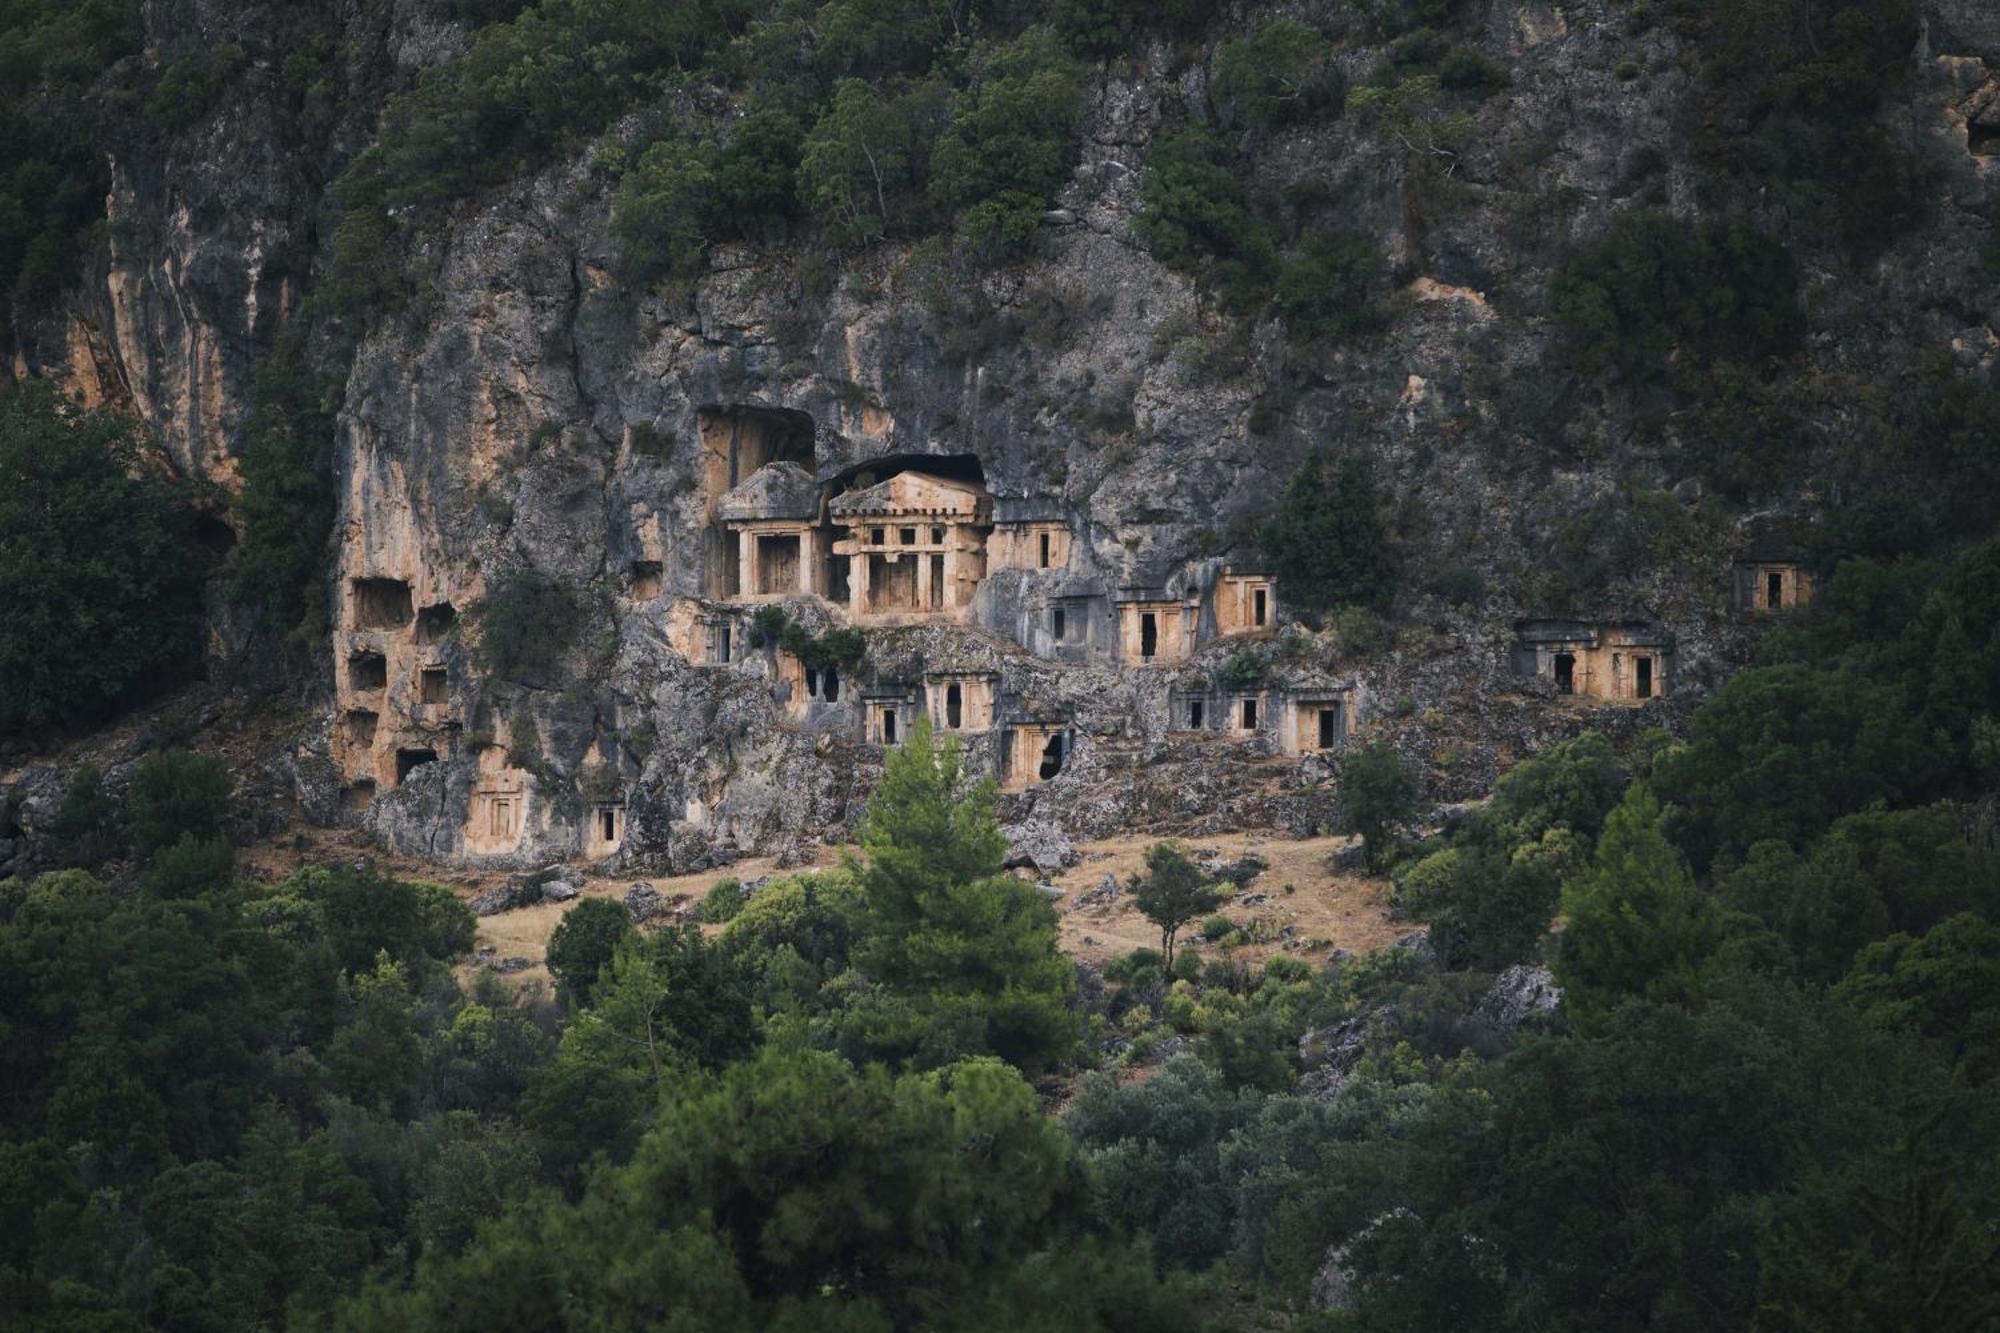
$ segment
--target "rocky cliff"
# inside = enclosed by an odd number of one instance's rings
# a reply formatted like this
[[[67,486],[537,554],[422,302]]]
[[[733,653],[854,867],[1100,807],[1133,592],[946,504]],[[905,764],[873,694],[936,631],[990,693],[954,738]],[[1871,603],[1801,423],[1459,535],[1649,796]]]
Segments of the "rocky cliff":
[[[962,728],[975,762],[1004,780],[1013,817],[1048,817],[1079,833],[1257,824],[1307,831],[1333,822],[1337,790],[1308,709],[1339,706],[1330,749],[1381,736],[1423,767],[1439,800],[1476,795],[1510,758],[1573,729],[1665,727],[1747,653],[1761,619],[1742,612],[1735,566],[1773,522],[1806,528],[1853,485],[1839,461],[1866,445],[1869,390],[1830,390],[1797,414],[1804,443],[1760,458],[1762,418],[1728,422],[1753,477],[1724,489],[1690,459],[1687,400],[1646,416],[1557,354],[1551,279],[1617,215],[1641,207],[1703,217],[1701,61],[1686,33],[1624,4],[1490,2],[1463,20],[1464,41],[1505,77],[1446,142],[1358,112],[1270,132],[1235,124],[1214,89],[1216,50],[1278,11],[1232,6],[1197,47],[1164,43],[1089,70],[1078,160],[1026,261],[967,270],[920,241],[827,255],[817,244],[716,245],[697,281],[646,285],[623,277],[596,143],[455,206],[420,249],[421,295],[357,328],[338,422],[336,550],[304,764],[347,794],[310,803],[320,818],[356,818],[397,850],[522,864],[580,856],[680,869],[838,835],[856,816],[881,758],[880,706],[937,713],[947,678],[992,690],[991,726]],[[150,32],[179,46],[241,40],[253,51],[213,109],[177,136],[114,149],[110,228],[85,282],[18,334],[15,374],[49,374],[144,416],[177,467],[232,485],[255,367],[326,266],[336,210],[327,185],[368,138],[382,98],[466,47],[464,26],[426,0],[336,7],[315,28],[341,51],[336,88],[300,93],[260,33],[311,28],[256,4],[156,0]],[[1982,375],[2000,343],[2000,278],[1981,261],[2000,130],[2000,14],[1978,0],[1925,0],[1905,72],[1876,121],[1922,182],[1922,214],[1874,255],[1801,252],[1799,384],[1873,385],[1929,348]],[[855,621],[830,557],[789,598],[731,586],[739,534],[719,520],[718,454],[748,421],[792,432],[791,461],[828,495],[895,470],[974,473],[990,504],[985,567],[949,612]],[[1384,264],[1379,329],[1329,346],[1303,347],[1271,311],[1230,311],[1201,278],[1159,261],[1134,234],[1148,160],[1160,135],[1193,119],[1254,144],[1255,187],[1366,238]],[[1299,622],[1280,581],[1264,625],[1229,620],[1230,580],[1264,572],[1252,535],[1313,446],[1366,454],[1385,493],[1399,589],[1384,634]],[[1664,646],[1652,699],[1568,700],[1522,651],[1519,621],[1559,616],[1583,638],[1634,623]],[[572,624],[540,668],[496,670],[475,611],[527,576],[559,589]],[[810,635],[859,623],[867,646],[838,699],[809,691],[798,656],[776,647],[771,605]],[[1011,514],[1067,535],[1059,568],[994,558]],[[1141,603],[1186,618],[1174,651],[1139,657],[1124,637]],[[1358,88],[1393,52],[1355,36],[1335,59]],[[1082,642],[1054,637],[1056,608],[1069,608]],[[1333,27],[1340,5],[1284,7]],[[1562,563],[1595,563],[1581,598]]]

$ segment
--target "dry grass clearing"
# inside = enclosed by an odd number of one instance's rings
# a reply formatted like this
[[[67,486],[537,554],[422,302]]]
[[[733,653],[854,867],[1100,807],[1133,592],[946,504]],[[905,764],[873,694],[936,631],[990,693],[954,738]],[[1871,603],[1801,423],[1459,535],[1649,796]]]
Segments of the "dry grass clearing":
[[[1386,945],[1413,928],[1409,923],[1390,920],[1386,904],[1387,881],[1331,871],[1328,858],[1352,841],[1344,836],[1298,840],[1254,833],[1230,833],[1188,840],[1189,851],[1201,855],[1212,851],[1228,862],[1254,852],[1268,867],[1219,910],[1263,941],[1238,947],[1230,956],[1260,961],[1274,953],[1291,952],[1316,960],[1338,947],[1358,954]],[[1062,922],[1062,948],[1079,958],[1099,962],[1139,947],[1158,947],[1158,930],[1137,911],[1126,884],[1142,867],[1144,850],[1158,839],[1145,836],[1127,836],[1078,845],[1084,859],[1054,880],[1066,892],[1058,904]],[[1118,881],[1119,893],[1108,901],[1080,902],[1100,886],[1107,873]],[[1277,938],[1286,927],[1297,928],[1288,939]],[[1194,925],[1182,934],[1199,936]]]
[[[1228,956],[1258,962],[1280,951],[1317,962],[1335,947],[1359,954],[1387,945],[1413,927],[1389,918],[1384,880],[1332,871],[1328,859],[1352,841],[1341,836],[1298,840],[1260,832],[1234,832],[1187,840],[1190,852],[1235,861],[1254,852],[1268,867],[1220,909],[1256,941],[1234,947]],[[1139,947],[1158,947],[1158,932],[1134,907],[1126,885],[1143,864],[1144,849],[1158,839],[1143,834],[1079,843],[1080,861],[1052,881],[1065,892],[1057,902],[1061,948],[1080,959],[1099,963]],[[261,879],[278,880],[300,865],[368,857],[387,874],[447,884],[467,899],[506,880],[508,872],[451,868],[384,854],[354,830],[296,830],[248,849],[245,868]],[[542,903],[479,919],[476,946],[487,959],[525,958],[528,968],[511,974],[517,980],[549,982],[545,961],[548,939],[571,903]],[[698,901],[724,879],[750,880],[838,864],[841,848],[816,848],[808,864],[780,869],[771,858],[749,858],[726,867],[682,876],[585,877],[583,896],[620,898],[642,878],[669,900],[681,895]],[[1108,873],[1118,882],[1119,892],[1108,899],[1096,893]],[[1199,940],[1197,921],[1182,934],[1206,954],[1217,950]],[[467,975],[482,963],[469,961],[462,970]]]

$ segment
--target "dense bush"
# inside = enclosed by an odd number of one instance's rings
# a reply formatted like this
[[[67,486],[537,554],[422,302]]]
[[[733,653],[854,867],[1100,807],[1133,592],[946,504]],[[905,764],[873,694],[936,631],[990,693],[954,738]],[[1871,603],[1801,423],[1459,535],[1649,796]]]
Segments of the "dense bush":
[[[960,232],[976,250],[991,255],[1020,252],[1037,230],[1053,195],[1068,178],[1077,153],[1075,138],[1081,111],[1081,72],[1049,30],[1037,28],[996,49],[979,72],[972,89],[958,96],[947,128],[933,155],[930,197],[957,215]]]
[[[163,481],[142,458],[137,425],[108,411],[83,411],[66,402],[52,386],[37,381],[0,398],[0,586],[8,590],[9,606],[0,619],[0,742],[45,735],[57,728],[93,725],[194,671],[199,661],[200,585],[211,558],[194,537],[195,512],[185,488]]]
[[[620,943],[634,930],[631,914],[624,904],[613,899],[589,898],[575,904],[550,935],[546,957],[549,971],[579,1005],[589,1005],[600,974],[611,962]]]
[[[214,756],[181,750],[161,750],[148,755],[136,765],[127,799],[127,827],[136,855],[148,857],[188,834],[203,842],[223,837],[235,784],[224,764]]]
[[[1216,56],[1216,88],[1250,122],[1263,125],[1287,125],[1340,109],[1346,93],[1339,71],[1330,62],[1331,46],[1320,32],[1297,20],[1279,17],[1262,24],[1250,36],[1223,44]]]
[[[592,610],[583,591],[549,574],[533,569],[521,569],[499,576],[467,611],[479,630],[474,656],[483,671],[500,678],[534,686],[560,686],[562,662],[587,624]]]

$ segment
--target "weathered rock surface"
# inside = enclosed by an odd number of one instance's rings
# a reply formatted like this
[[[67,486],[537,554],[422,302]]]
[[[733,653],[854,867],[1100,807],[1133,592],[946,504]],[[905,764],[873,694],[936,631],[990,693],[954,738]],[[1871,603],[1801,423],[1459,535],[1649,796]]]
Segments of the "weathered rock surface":
[[[1004,864],[1008,868],[1028,868],[1040,874],[1052,876],[1077,863],[1081,856],[1060,828],[1046,821],[1031,821],[1003,827],[1002,832],[1010,847]]]
[[[1539,1017],[1556,1013],[1560,1007],[1562,991],[1555,983],[1552,973],[1546,968],[1516,964],[1503,971],[1475,1007],[1473,1017],[1509,1034],[1516,1032],[1525,1024]]]

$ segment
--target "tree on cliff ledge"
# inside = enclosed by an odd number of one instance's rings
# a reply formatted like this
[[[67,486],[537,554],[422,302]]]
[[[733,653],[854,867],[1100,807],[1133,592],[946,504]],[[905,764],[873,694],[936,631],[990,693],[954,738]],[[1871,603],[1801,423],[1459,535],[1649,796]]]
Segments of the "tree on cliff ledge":
[[[1315,447],[1289,483],[1277,511],[1264,531],[1263,543],[1287,601],[1306,609],[1323,610],[1345,604],[1372,606],[1385,601],[1391,589],[1392,570],[1372,467],[1364,456],[1350,456],[1334,461]]]

